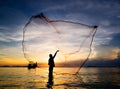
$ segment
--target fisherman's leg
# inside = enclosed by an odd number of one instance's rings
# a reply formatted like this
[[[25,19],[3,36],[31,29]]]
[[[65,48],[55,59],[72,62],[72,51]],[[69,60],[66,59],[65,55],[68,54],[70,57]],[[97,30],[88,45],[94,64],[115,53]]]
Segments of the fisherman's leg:
[[[49,78],[48,82],[51,84],[53,84],[53,67],[49,67]]]
[[[52,76],[53,74],[53,67],[49,67],[49,76]]]

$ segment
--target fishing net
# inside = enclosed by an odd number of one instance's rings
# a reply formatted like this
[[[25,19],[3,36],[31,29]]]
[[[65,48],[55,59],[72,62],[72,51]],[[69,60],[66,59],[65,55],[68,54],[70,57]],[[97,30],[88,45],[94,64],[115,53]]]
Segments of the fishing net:
[[[55,50],[59,50],[59,52],[55,58],[54,60],[57,67],[58,66],[80,66],[78,67],[80,68],[73,72],[78,72],[80,69],[89,58],[90,55],[92,50],[92,45],[93,39],[97,29],[97,26],[91,26],[75,22],[60,20],[52,20],[45,17],[42,13],[31,17],[28,22],[25,26],[23,30],[23,39],[22,43],[24,56],[29,62],[36,62],[43,63],[48,62],[50,52],[51,53],[53,54],[57,51]]]

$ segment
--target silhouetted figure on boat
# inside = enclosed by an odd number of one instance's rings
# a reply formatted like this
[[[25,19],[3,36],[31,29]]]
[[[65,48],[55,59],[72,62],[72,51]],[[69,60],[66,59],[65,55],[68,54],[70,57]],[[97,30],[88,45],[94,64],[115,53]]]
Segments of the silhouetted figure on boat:
[[[58,51],[59,53],[59,50],[57,50],[54,55],[50,54],[49,55],[48,66],[49,64],[49,74],[48,85],[53,85],[53,67],[55,67],[54,59]]]
[[[37,62],[35,63],[31,61],[30,61],[28,65],[28,69],[35,68],[37,67]]]

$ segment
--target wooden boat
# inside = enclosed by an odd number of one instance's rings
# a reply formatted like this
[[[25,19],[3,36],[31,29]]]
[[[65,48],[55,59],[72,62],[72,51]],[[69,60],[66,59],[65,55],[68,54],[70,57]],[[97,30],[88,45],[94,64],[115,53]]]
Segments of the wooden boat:
[[[32,62],[31,61],[28,65],[28,69],[35,68],[37,67],[37,61],[36,63]]]

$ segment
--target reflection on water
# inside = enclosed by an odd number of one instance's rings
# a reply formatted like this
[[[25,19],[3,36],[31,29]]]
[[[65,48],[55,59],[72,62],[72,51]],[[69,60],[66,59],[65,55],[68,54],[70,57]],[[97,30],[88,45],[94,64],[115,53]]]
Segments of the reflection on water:
[[[54,71],[54,75],[53,73],[54,80],[53,89],[88,89],[120,89],[120,78],[119,73],[120,75],[120,69],[118,68],[82,68],[79,74],[77,75],[72,75],[75,68],[55,68]],[[45,86],[47,86],[48,78],[48,68],[40,68],[28,70],[27,68],[0,68],[0,89],[49,89]]]

